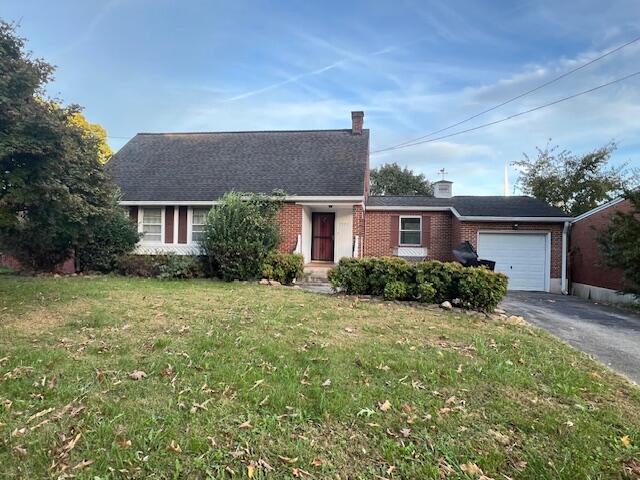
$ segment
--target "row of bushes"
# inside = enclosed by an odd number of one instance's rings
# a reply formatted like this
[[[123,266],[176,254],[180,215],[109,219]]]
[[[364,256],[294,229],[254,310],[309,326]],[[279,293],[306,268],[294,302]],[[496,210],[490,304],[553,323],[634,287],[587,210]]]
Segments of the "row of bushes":
[[[186,279],[213,276],[209,270],[209,263],[207,258],[203,256],[188,256],[171,254],[153,255],[139,255],[132,254],[119,257],[115,264],[115,271],[120,274],[130,276],[153,277],[164,279]],[[274,280],[286,285],[291,285],[296,278],[301,278],[303,271],[303,257],[299,254],[291,254],[275,252],[270,252],[262,263],[262,276],[270,280]]]
[[[457,263],[445,263],[437,261],[428,261],[412,264],[401,258],[392,257],[380,258],[343,258],[329,274],[329,279],[333,288],[351,294],[382,296],[391,300],[415,300],[428,303],[458,300],[467,308],[484,311],[493,311],[506,294],[507,276],[492,272],[483,267],[473,268],[466,268]]]

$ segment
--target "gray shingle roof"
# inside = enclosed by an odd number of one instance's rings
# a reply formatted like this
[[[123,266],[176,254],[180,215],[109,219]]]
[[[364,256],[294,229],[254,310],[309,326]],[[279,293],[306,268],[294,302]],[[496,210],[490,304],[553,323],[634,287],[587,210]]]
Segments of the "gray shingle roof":
[[[350,130],[343,130],[194,133],[137,134],[107,163],[107,169],[121,189],[125,201],[212,201],[232,190],[246,192],[269,192],[282,188],[288,195],[309,196],[363,196],[366,169],[368,161],[369,131],[365,129],[361,135],[354,135]]]
[[[569,217],[559,209],[533,197],[523,196],[456,196],[449,198],[439,198],[416,196],[370,196],[366,206],[373,207],[381,206],[386,207],[454,207],[463,216],[512,217]]]

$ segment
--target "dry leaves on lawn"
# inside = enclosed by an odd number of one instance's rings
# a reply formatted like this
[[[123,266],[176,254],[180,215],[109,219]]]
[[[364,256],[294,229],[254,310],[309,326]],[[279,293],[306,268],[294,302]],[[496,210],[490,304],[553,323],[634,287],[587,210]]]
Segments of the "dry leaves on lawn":
[[[146,373],[143,371],[139,370],[135,370],[129,374],[129,378],[136,381],[140,380],[147,377]]]
[[[391,403],[387,400],[386,400],[383,402],[378,404],[379,409],[384,412],[385,412],[391,409],[392,407]]]
[[[179,444],[173,440],[172,440],[170,444],[167,448],[167,450],[172,451],[176,453],[182,453],[182,450]]]
[[[483,475],[483,471],[481,469],[477,464],[469,462],[469,463],[462,464],[460,465],[460,469],[464,472],[469,474],[470,475]]]

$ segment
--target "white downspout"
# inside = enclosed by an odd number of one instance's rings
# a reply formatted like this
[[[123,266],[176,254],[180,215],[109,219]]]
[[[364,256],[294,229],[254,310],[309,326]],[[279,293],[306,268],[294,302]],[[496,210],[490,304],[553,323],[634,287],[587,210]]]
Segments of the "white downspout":
[[[567,243],[568,231],[570,223],[568,222],[564,222],[562,237],[562,255],[561,278],[561,293],[568,296],[567,273],[567,250],[568,246]]]

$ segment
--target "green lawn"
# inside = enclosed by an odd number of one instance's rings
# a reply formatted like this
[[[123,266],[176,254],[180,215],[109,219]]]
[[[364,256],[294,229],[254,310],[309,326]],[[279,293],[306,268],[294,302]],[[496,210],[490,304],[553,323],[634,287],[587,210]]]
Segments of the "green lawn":
[[[77,478],[337,478],[524,478],[533,479],[634,478],[632,470],[640,471],[640,390],[593,361],[537,329],[440,309],[317,295],[289,288],[205,281],[177,282],[109,277],[31,278],[1,275],[0,284],[0,464],[3,478],[45,478],[71,474]],[[143,371],[147,376],[134,381],[132,372]]]

